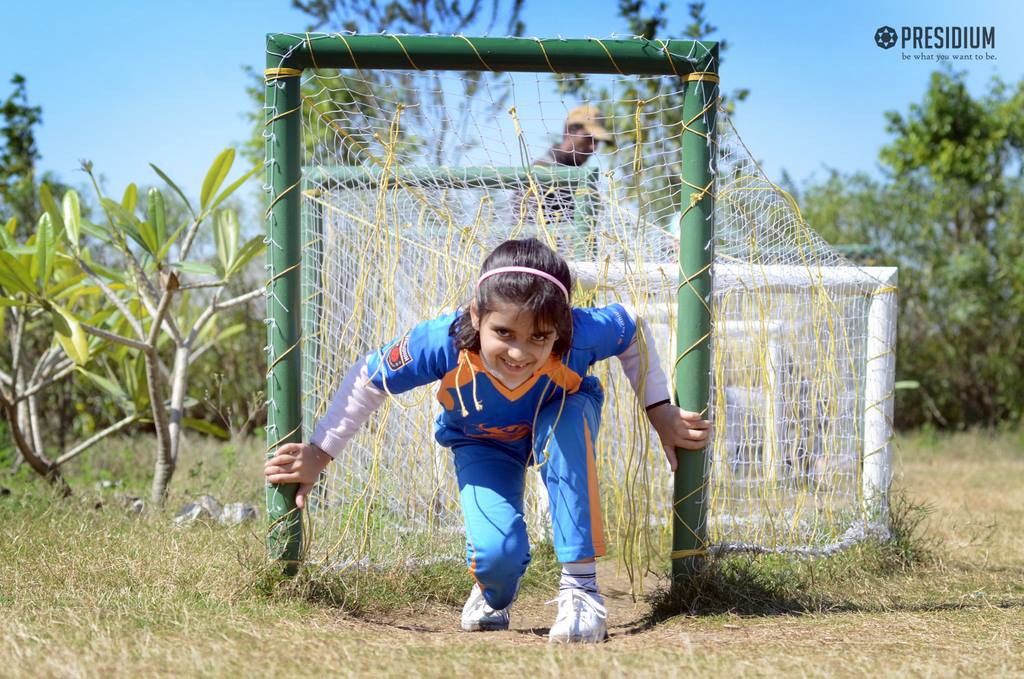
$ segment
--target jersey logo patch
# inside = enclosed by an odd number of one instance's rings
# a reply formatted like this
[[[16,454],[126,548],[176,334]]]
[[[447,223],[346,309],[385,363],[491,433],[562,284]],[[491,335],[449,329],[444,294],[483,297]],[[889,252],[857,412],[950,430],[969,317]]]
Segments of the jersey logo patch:
[[[386,362],[391,371],[396,371],[412,362],[412,357],[409,351],[408,345],[409,341],[409,335],[407,334],[397,342],[389,350],[386,358]]]
[[[492,427],[483,425],[476,425],[476,433],[468,434],[474,438],[491,439],[501,441],[515,441],[523,439],[530,435],[532,429],[529,424],[522,423],[504,426],[496,426]]]

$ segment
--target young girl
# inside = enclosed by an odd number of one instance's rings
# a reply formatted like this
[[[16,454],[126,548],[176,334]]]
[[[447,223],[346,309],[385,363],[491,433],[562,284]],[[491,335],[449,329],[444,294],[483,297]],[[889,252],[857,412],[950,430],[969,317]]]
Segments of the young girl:
[[[557,618],[548,638],[553,642],[600,642],[607,637],[603,599],[598,592],[594,559],[605,552],[593,446],[598,432],[603,395],[598,379],[587,374],[595,362],[616,355],[662,441],[671,469],[676,470],[675,448],[701,449],[709,438],[710,422],[673,406],[655,352],[647,352],[637,335],[652,336],[632,309],[616,304],[601,308],[573,308],[570,303],[572,277],[565,261],[536,239],[506,241],[485,260],[472,300],[465,309],[417,324],[409,333],[360,361],[348,372],[309,442],[284,444],[264,466],[268,482],[299,484],[295,503],[301,508],[323,468],[336,456],[389,393],[400,393],[431,382],[440,382],[437,397],[443,407],[434,435],[440,444],[453,450],[467,540],[467,564],[476,582],[462,613],[462,628],[466,631],[508,629],[510,607],[530,558],[523,508],[525,469],[536,462],[548,492],[556,556],[563,565]]]

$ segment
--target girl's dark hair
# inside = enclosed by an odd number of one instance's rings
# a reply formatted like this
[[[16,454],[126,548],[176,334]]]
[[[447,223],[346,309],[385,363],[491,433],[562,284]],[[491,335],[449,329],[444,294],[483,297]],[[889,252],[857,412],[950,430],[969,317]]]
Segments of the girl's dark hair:
[[[536,329],[542,331],[554,330],[559,335],[553,347],[553,353],[561,358],[569,348],[572,341],[572,321],[571,306],[560,289],[548,279],[528,273],[508,272],[489,277],[476,287],[474,297],[480,319],[492,311],[495,302],[500,301],[518,305],[533,315]],[[486,258],[479,275],[497,268],[515,266],[532,268],[548,273],[560,281],[571,294],[573,282],[569,267],[559,255],[535,238],[510,240],[501,244]],[[473,327],[468,304],[451,330],[457,348],[478,352],[480,348],[479,332]]]

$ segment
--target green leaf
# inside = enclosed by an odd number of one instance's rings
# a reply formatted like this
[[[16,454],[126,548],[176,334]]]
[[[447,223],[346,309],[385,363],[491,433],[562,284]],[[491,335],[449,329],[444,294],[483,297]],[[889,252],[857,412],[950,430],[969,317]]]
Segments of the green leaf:
[[[51,311],[57,315],[53,315],[55,336],[67,355],[79,366],[86,364],[89,359],[88,339],[76,317],[68,310],[57,304],[51,302]]]
[[[14,237],[13,237],[17,227],[17,217],[11,217],[7,222],[4,228],[0,230],[0,247],[8,248],[16,244]]]
[[[55,229],[50,215],[48,211],[40,217],[37,234],[35,267],[37,274],[40,289],[45,290],[52,273],[56,244]]]
[[[245,331],[247,327],[245,323],[239,323],[230,326],[224,329],[217,334],[217,341],[220,342],[225,341]]]
[[[5,251],[0,251],[0,284],[10,293],[22,292],[32,294],[37,290],[29,270],[18,258]]]
[[[919,389],[920,385],[919,381],[915,380],[901,380],[899,381],[895,381],[893,386],[895,390],[912,390]]]
[[[139,223],[139,234],[144,246],[148,252],[155,255],[158,250],[158,245],[156,231],[155,227],[149,221],[144,221]]]
[[[90,261],[89,264],[90,268],[98,274],[109,280],[123,284],[127,281],[126,272],[109,268],[99,263]]]
[[[222,210],[216,214],[214,225],[214,233],[217,255],[222,265],[222,268],[226,273],[237,254],[239,233],[240,229],[236,213],[232,210]]]
[[[109,211],[118,223],[121,228],[126,228],[136,230],[139,220],[132,211],[127,210],[120,203],[108,198],[102,198],[102,205]]]
[[[65,194],[62,201],[64,226],[69,242],[74,250],[78,251],[81,228],[81,213],[79,195],[73,190],[68,190]]]
[[[135,242],[141,247],[145,249],[147,245],[141,234],[142,223],[132,212],[127,210],[120,204],[108,198],[103,198],[102,202],[105,208],[113,215],[117,228],[119,228]]]
[[[73,295],[77,292],[85,290],[80,294],[87,294],[91,290],[93,295],[100,292],[99,288],[88,284],[85,273],[77,273],[51,287],[47,292],[50,298],[68,297]]]
[[[253,176],[260,170],[262,166],[256,166],[239,178],[220,193],[210,206],[210,211],[215,209],[227,198],[233,193],[246,181]]]
[[[137,187],[134,183],[129,183],[125,190],[122,198],[121,205],[127,212],[134,213],[137,205],[138,194]]]
[[[45,213],[49,215],[53,225],[58,231],[64,231],[65,229],[61,213],[57,205],[47,184],[41,183],[38,190],[39,194],[40,203]]]
[[[265,252],[266,246],[263,236],[256,236],[245,243],[239,250],[238,254],[231,264],[230,268],[226,271],[224,277],[227,278],[233,275],[244,267],[250,261],[255,257]]]
[[[0,306],[10,307],[21,306],[23,305],[23,302],[19,302],[18,300],[6,297],[0,297]]]
[[[195,262],[174,262],[169,264],[171,267],[186,273],[201,275],[217,275],[216,269],[212,266]]]
[[[212,423],[202,420],[190,418],[182,418],[180,423],[196,431],[225,440],[229,439],[230,435],[222,428]]]
[[[178,238],[188,225],[187,222],[180,225],[162,245],[156,254],[157,259],[160,260],[164,259],[167,255],[171,246],[175,243]]]
[[[141,352],[136,352],[125,355],[122,361],[122,375],[126,390],[130,396],[136,412],[141,413],[149,409],[149,398],[146,377],[145,358]]]
[[[217,156],[211,165],[203,182],[201,190],[200,205],[201,210],[205,211],[211,199],[220,187],[229,172],[234,159],[235,153],[234,149],[228,148]]]
[[[85,376],[103,390],[112,396],[117,403],[123,410],[130,411],[134,410],[134,405],[128,394],[122,387],[112,380],[88,371],[78,366],[76,370]]]
[[[154,226],[157,242],[157,248],[154,249],[154,253],[158,252],[159,246],[163,244],[166,238],[166,217],[165,202],[161,191],[155,188],[150,188],[147,194],[147,205],[148,221]]]
[[[154,164],[150,163],[150,165],[154,170],[179,196],[183,201],[186,207],[194,219],[196,218],[196,214],[190,203],[180,188],[159,168]]]
[[[102,241],[108,244],[112,244],[112,239],[107,231],[104,227],[83,219],[81,222],[81,231]]]

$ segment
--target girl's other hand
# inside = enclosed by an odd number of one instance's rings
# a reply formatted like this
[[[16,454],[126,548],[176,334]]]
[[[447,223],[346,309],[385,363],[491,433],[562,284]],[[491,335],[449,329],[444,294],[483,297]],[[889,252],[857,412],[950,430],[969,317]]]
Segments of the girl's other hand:
[[[676,448],[691,450],[700,450],[706,446],[710,436],[711,422],[701,418],[699,413],[682,410],[674,405],[666,403],[648,412],[648,417],[659,436],[672,471],[677,469]]]
[[[304,506],[306,497],[311,491],[321,472],[332,460],[322,449],[310,443],[287,443],[277,449],[272,457],[266,461],[264,471],[267,481],[273,484],[299,484],[295,497],[296,505],[301,510]]]

